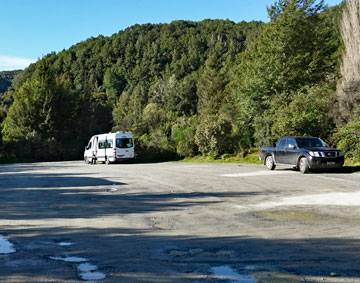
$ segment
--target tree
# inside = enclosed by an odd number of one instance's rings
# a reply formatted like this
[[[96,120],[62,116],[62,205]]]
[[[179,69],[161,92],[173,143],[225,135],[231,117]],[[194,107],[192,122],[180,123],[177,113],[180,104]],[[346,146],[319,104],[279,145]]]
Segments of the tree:
[[[216,115],[212,115],[210,116],[205,116],[200,122],[197,128],[195,135],[195,142],[198,147],[200,152],[204,154],[215,155],[215,156],[226,152],[231,149],[231,139],[232,127],[231,122],[227,120],[223,117]]]
[[[326,82],[334,70],[334,66],[327,62],[332,61],[333,49],[325,44],[325,36],[322,30],[317,27],[321,26],[320,13],[324,11],[323,1],[309,0],[279,0],[267,10],[271,20],[269,24],[265,25],[255,40],[251,42],[246,50],[239,58],[240,62],[237,68],[233,91],[238,98],[237,102],[240,108],[247,113],[249,118],[248,123],[253,126],[255,141],[258,145],[273,140],[272,128],[277,128],[276,121],[277,112],[282,109],[287,108],[295,97],[296,93],[305,86],[312,86]]]
[[[64,138],[64,132],[68,131],[71,124],[74,99],[69,80],[64,76],[56,77],[48,64],[44,62],[33,75],[32,79],[27,81],[14,95],[14,102],[9,109],[7,117],[4,123],[4,136],[5,140],[14,140],[16,141],[32,137],[37,136],[41,139],[49,139],[53,138],[60,139]]]
[[[171,132],[172,134],[171,136],[172,140],[175,144],[177,154],[184,157],[190,156],[195,156],[198,152],[198,148],[195,142],[195,137],[197,125],[197,117],[179,117],[175,123],[173,124]]]
[[[118,98],[125,88],[126,84],[125,78],[124,77],[122,73],[123,72],[122,68],[116,65],[112,68],[109,68],[105,71],[103,84],[105,89],[108,100],[112,105],[116,105]]]
[[[345,49],[342,57],[341,72],[342,77],[338,85],[337,92],[339,104],[338,119],[338,124],[342,125],[356,118],[357,109],[360,105],[360,43],[359,45],[360,37],[360,0],[347,0],[343,13],[341,23],[341,32],[345,47]]]
[[[335,94],[332,92],[326,94],[326,88],[317,86],[318,87],[305,87],[293,95],[294,97],[287,107],[280,108],[276,113],[275,122],[271,130],[273,138],[277,139],[282,136],[317,136],[327,140],[335,127],[335,122],[332,116],[333,105],[335,104]]]
[[[198,80],[197,85],[198,107],[198,111],[203,115],[215,114],[219,110],[221,106],[224,101],[225,93],[225,87],[228,82],[226,75],[221,68],[222,67],[216,55],[212,55],[205,61],[205,67]]]

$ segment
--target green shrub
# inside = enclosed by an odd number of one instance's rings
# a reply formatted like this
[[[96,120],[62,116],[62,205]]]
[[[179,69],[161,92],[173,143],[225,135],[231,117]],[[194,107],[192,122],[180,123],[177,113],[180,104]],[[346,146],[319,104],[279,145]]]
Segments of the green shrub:
[[[334,134],[334,140],[338,148],[343,151],[347,160],[351,162],[360,162],[360,118],[358,118],[353,121],[342,127]]]

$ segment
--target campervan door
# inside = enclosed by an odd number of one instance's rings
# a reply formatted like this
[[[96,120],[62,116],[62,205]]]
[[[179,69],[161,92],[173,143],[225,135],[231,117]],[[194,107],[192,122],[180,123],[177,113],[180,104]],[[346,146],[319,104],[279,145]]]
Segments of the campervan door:
[[[115,161],[114,152],[114,148],[115,144],[114,142],[115,134],[111,133],[107,133],[109,134],[104,134],[98,135],[98,142],[97,157],[97,161],[109,163],[109,162],[113,162]]]
[[[85,163],[93,163],[93,162],[97,155],[98,141],[98,136],[93,136],[89,141],[87,146],[85,147],[84,156]]]
[[[134,157],[134,142],[133,137],[131,133],[117,132],[115,138],[116,156],[116,160],[133,159]]]

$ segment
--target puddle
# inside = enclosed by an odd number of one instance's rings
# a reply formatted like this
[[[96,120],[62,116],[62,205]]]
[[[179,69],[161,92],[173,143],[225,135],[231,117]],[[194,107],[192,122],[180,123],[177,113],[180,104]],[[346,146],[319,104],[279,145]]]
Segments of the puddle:
[[[57,244],[60,246],[70,246],[73,244],[69,242],[61,242]]]
[[[243,275],[238,273],[228,266],[219,266],[217,267],[213,267],[212,266],[211,271],[216,278],[222,280],[228,280],[231,282],[251,283],[256,283],[256,281],[254,277],[250,275]]]
[[[12,244],[1,235],[0,236],[0,254],[6,254],[15,253],[16,251]]]
[[[77,268],[81,272],[80,277],[84,280],[88,281],[89,280],[100,280],[105,278],[106,277],[105,274],[104,274],[100,272],[96,272],[97,266],[87,263],[81,263],[83,264],[79,264]]]
[[[93,280],[101,280],[105,278],[105,275],[103,273],[99,272],[85,272],[87,273],[82,273],[81,276],[82,280],[88,281]]]
[[[79,257],[50,257],[50,259],[67,262],[74,263],[79,263],[77,266],[78,271],[80,272],[80,276],[82,280],[86,281],[99,280],[106,278],[105,274],[100,272],[97,272],[97,266],[87,263],[88,259]]]
[[[50,257],[50,259],[61,261],[75,263],[84,262],[88,261],[87,259],[79,257]]]
[[[79,264],[78,269],[83,272],[89,272],[94,271],[98,268],[96,266],[88,263],[81,263],[83,264]]]

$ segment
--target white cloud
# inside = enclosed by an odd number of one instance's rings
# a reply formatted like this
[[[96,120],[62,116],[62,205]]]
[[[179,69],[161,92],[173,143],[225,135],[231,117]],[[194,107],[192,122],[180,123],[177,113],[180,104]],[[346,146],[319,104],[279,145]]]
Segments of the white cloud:
[[[23,69],[27,67],[32,63],[36,62],[37,60],[34,59],[24,58],[15,57],[0,55],[0,71],[11,70]]]

